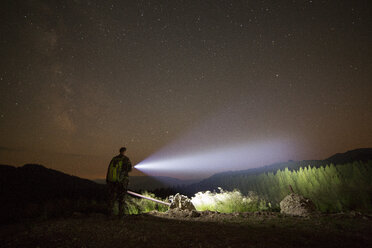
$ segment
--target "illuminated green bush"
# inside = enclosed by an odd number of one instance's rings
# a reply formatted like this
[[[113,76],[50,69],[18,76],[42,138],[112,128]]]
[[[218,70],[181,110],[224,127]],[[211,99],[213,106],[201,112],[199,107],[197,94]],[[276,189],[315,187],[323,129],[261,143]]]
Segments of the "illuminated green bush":
[[[274,172],[246,175],[239,175],[239,174],[228,176],[215,180],[211,188],[218,186],[228,190],[239,189],[243,194],[247,194],[252,191],[257,193],[260,197],[273,204],[273,208],[278,208],[281,200],[290,193],[289,185],[293,187],[294,192],[311,199],[315,204],[318,210],[325,212],[335,212],[353,210],[368,211],[372,211],[372,161],[367,162],[356,162],[339,165],[332,164],[320,167],[302,167],[297,170],[289,170],[288,168]]]
[[[207,191],[205,192],[199,192],[195,194],[195,197],[192,197],[192,202],[198,211],[203,211],[207,210],[221,212],[221,213],[244,212],[250,212],[257,211],[268,210],[266,202],[258,197],[257,195],[251,192],[246,196],[242,195],[240,191],[236,190],[230,191],[225,191],[221,188],[219,188],[220,193]]]
[[[242,195],[238,190],[230,191],[224,191],[223,189],[219,188],[220,193],[207,191],[208,192],[198,192],[192,199],[193,204],[198,211],[206,211],[204,210],[217,211],[222,213],[243,212],[248,212],[268,210],[268,204],[262,199],[252,192],[251,192],[246,196]],[[149,212],[154,210],[164,212],[168,210],[168,206],[141,198],[135,198],[128,195],[126,201],[127,205],[125,211],[126,214],[137,214]],[[166,200],[158,198],[153,194],[148,192],[142,192],[143,195],[164,201]],[[117,215],[118,209],[117,204],[115,204],[114,210]]]
[[[368,211],[372,211],[372,161],[367,162],[357,162],[340,165],[334,165],[332,164],[321,167],[302,167],[297,170],[292,170],[286,169],[273,172],[249,175],[240,175],[238,174],[224,177],[214,181],[214,185],[209,185],[212,189],[219,185],[226,190],[220,189],[219,193],[209,191],[196,193],[192,201],[198,211],[210,210],[224,213],[269,210],[278,210],[280,201],[290,193],[289,186],[290,184],[295,192],[311,199],[319,210],[323,212],[335,212],[353,210]],[[134,214],[148,212],[153,210],[166,211],[168,207],[147,200],[129,197],[127,213]],[[155,198],[154,194],[150,194],[145,192],[145,195]]]
[[[137,198],[129,196],[127,196],[126,199],[126,203],[127,203],[125,211],[126,214],[137,214],[149,212],[155,210],[162,212],[164,212],[168,210],[168,206],[161,204],[148,200],[141,198]],[[146,196],[160,200],[165,201],[165,200],[155,197],[155,194],[150,193],[146,191],[141,193],[143,194],[142,195]]]

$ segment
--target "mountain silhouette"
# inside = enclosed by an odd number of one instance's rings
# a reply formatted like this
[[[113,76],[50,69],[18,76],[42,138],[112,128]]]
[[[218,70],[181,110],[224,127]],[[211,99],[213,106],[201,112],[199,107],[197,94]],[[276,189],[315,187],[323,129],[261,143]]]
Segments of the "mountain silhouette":
[[[359,149],[352,150],[344,153],[338,153],[324,160],[328,163],[339,164],[343,164],[352,162],[356,161],[360,161],[365,162],[369,160],[372,160],[372,148],[361,148]]]
[[[152,190],[160,188],[165,188],[169,187],[182,186],[188,185],[199,182],[200,181],[199,179],[195,180],[183,180],[176,178],[161,176],[130,176],[129,187],[130,190],[138,191],[145,190]],[[101,184],[105,184],[106,183],[105,179],[96,179],[93,181]]]
[[[90,198],[102,194],[103,186],[86,179],[84,179],[66,174],[52,169],[45,168],[44,166],[36,164],[27,164],[21,167],[16,167],[5,165],[0,165],[0,195],[13,202],[37,202],[57,198],[78,198],[83,197]]]
[[[48,204],[55,208],[58,201],[68,203],[68,207],[72,207],[71,202],[103,201],[105,197],[105,187],[89,180],[70,175],[51,169],[45,168],[44,166],[36,164],[27,164],[21,167],[17,167],[6,165],[0,165],[0,196],[2,200],[2,204],[0,204],[0,219],[5,220],[13,219],[24,216],[35,215],[40,215]]]

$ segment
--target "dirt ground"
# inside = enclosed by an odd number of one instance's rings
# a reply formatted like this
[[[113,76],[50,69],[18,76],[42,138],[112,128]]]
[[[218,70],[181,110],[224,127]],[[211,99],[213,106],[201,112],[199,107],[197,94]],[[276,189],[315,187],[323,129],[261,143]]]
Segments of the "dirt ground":
[[[231,214],[220,214],[212,212],[193,213],[187,212],[179,212],[161,213],[154,212],[146,214],[128,216],[121,220],[106,217],[100,214],[86,215],[77,213],[68,218],[33,221],[26,221],[22,223],[5,225],[0,226],[0,247],[152,247],[295,247],[372,247],[372,219],[370,215],[361,215],[357,213],[346,214],[320,215],[309,218],[291,217],[284,216],[278,213],[268,213],[264,212]]]

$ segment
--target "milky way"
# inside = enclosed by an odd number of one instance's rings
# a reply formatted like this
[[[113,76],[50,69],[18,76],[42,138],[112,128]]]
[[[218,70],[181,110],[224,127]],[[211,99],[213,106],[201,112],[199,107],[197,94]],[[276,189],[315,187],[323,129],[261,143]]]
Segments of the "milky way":
[[[213,137],[220,131],[224,133],[223,143],[282,140],[294,148],[277,160],[322,159],[334,153],[372,145],[372,63],[371,4],[366,1],[111,1],[1,1],[0,72],[0,163],[20,166],[25,163],[37,163],[72,174],[89,178],[104,178],[108,162],[121,146],[126,146],[133,163],[138,163],[180,138],[210,122],[205,131],[209,141],[199,142],[200,136],[189,137],[190,144],[218,145]]]

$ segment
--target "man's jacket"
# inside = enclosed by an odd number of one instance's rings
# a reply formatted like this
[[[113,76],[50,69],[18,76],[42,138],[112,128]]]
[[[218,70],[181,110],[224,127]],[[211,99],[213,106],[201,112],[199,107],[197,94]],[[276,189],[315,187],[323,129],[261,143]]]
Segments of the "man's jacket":
[[[128,172],[130,172],[132,168],[131,162],[130,162],[129,158],[123,155],[118,155],[113,158],[110,163],[108,169],[106,179],[106,181],[111,182],[122,182],[126,179],[128,178]]]

